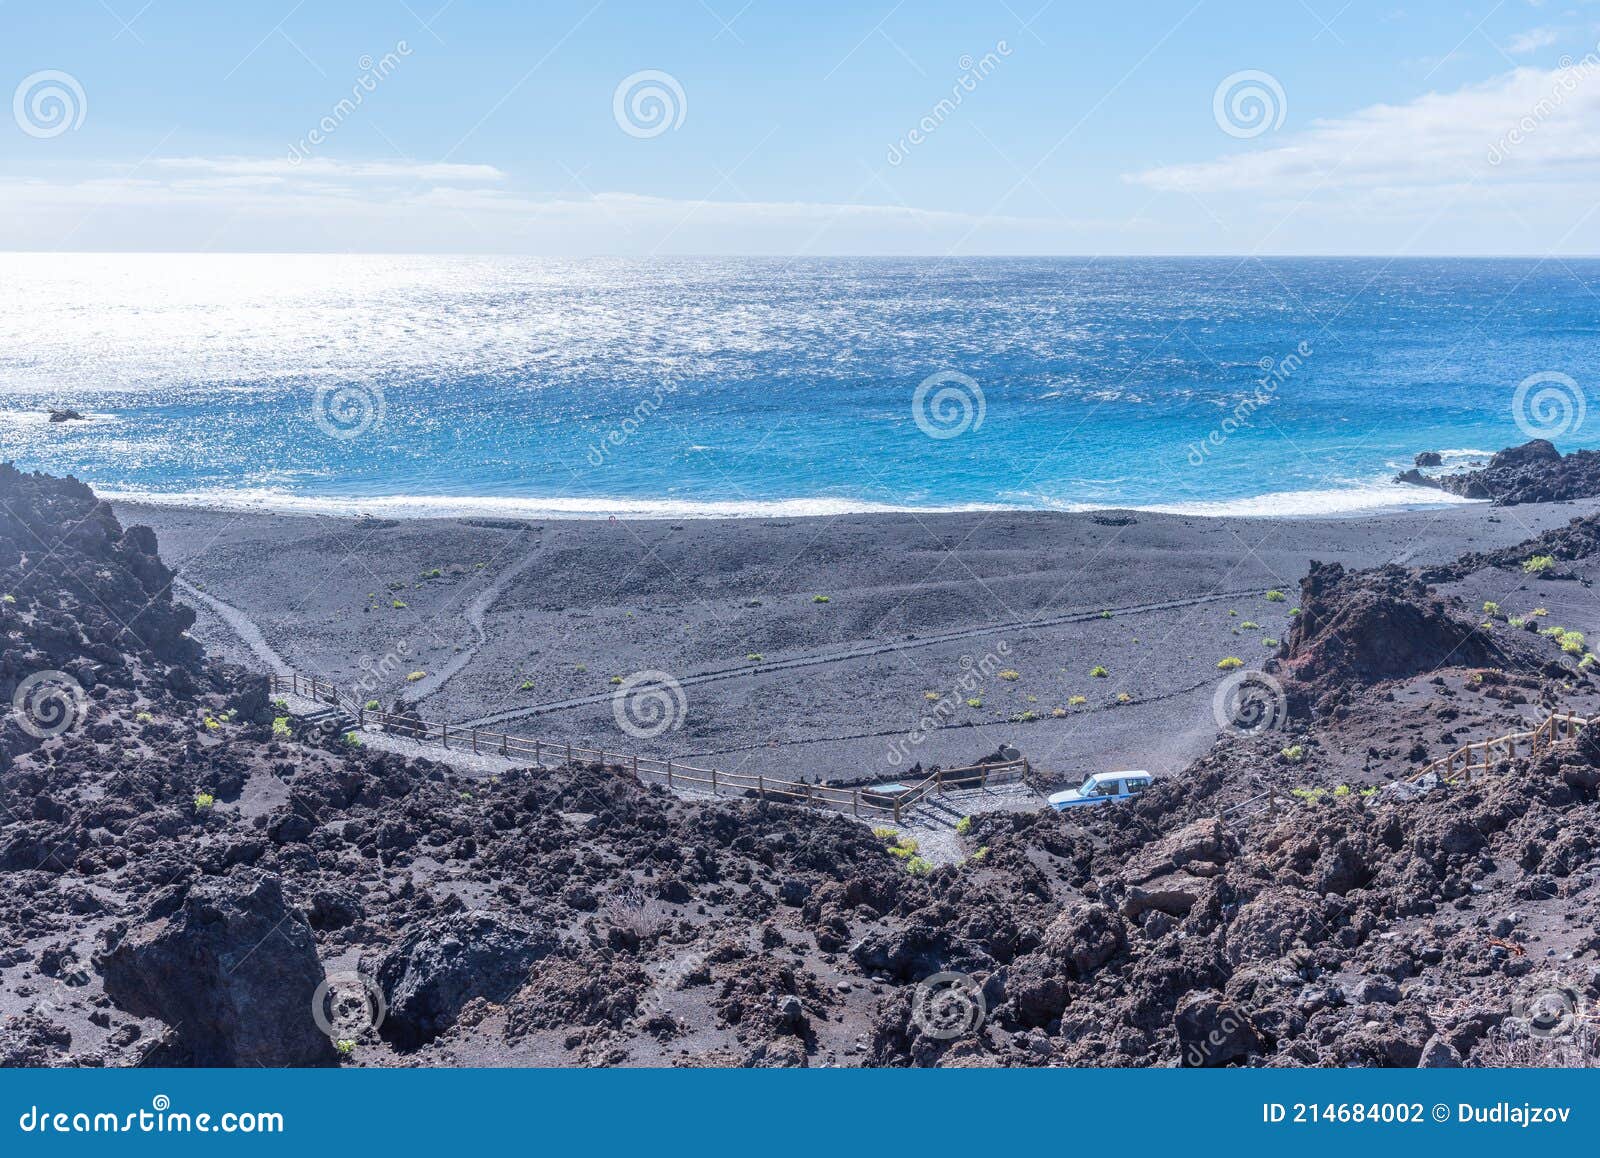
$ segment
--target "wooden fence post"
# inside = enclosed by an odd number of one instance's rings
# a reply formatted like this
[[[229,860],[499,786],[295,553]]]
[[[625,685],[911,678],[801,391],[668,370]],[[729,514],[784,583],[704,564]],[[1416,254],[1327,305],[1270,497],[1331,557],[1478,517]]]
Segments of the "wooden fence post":
[[[860,793],[859,789],[855,789],[852,794],[852,814],[854,818],[859,818]]]
[[[900,798],[897,794],[894,800],[893,809],[895,824],[899,825],[901,821],[901,805]]]
[[[717,772],[714,768],[710,770],[711,792],[714,796],[718,793],[717,780]]]
[[[632,757],[632,774],[636,781],[639,777],[638,758],[636,753]]]
[[[935,772],[935,778],[936,790],[943,795],[942,768],[938,768]]]
[[[673,786],[673,780],[672,759],[668,758],[666,762],[666,771],[667,785],[670,790]]]
[[[569,741],[566,745],[566,763],[570,766],[573,761],[573,751],[571,742]]]
[[[478,755],[479,747],[478,730],[474,727],[471,731],[471,740],[473,753]]]

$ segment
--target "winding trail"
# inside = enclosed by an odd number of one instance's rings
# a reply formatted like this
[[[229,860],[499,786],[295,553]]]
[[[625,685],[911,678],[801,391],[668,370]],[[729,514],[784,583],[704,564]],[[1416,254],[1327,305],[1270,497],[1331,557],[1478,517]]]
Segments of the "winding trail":
[[[293,669],[269,644],[253,620],[243,611],[212,596],[186,580],[175,576],[172,585],[191,599],[201,604],[216,614],[227,624],[258,659],[274,674],[286,678],[293,674]]]
[[[991,635],[997,632],[1039,629],[1103,618],[1103,610],[1095,610],[1031,620],[1016,620],[887,643],[867,645],[825,654],[719,669],[685,676],[677,680],[679,686],[686,687],[774,672],[793,670],[879,656]],[[509,709],[451,725],[464,728],[484,728],[519,718],[611,702],[615,693],[597,693]],[[1103,609],[1117,614],[1161,611],[1263,595],[1267,588],[1216,593],[1196,597]]]
[[[476,641],[460,652],[456,653],[442,668],[418,681],[408,692],[406,698],[416,706],[440,692],[447,683],[473,660],[489,639],[483,622],[487,613],[513,579],[530,565],[539,556],[539,541],[535,539],[533,547],[514,563],[502,572],[470,601],[463,610],[463,616],[476,635]]]

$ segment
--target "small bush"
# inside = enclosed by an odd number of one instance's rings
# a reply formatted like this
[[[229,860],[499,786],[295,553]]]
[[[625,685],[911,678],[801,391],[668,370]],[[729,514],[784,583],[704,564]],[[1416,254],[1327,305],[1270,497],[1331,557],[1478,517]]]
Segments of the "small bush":
[[[407,608],[407,603],[398,599],[394,599],[391,604],[392,608],[398,610]]]
[[[1102,610],[1098,616],[1102,619],[1112,619],[1112,612],[1109,610]]]
[[[964,816],[956,823],[955,830],[959,836],[964,836],[970,832],[972,825],[971,816]]]
[[[381,705],[379,700],[374,698],[365,702],[364,709],[368,711],[377,711],[381,710]]]
[[[886,827],[875,827],[871,830],[874,838],[884,841],[897,842],[899,838],[898,830]]]
[[[1266,601],[1277,603],[1286,601],[1286,595],[1281,591],[1275,589],[1268,591],[1265,595]]]
[[[219,730],[221,726],[220,720],[210,717],[206,717],[203,722],[205,728],[209,731]]]
[[[212,808],[215,803],[215,798],[212,794],[206,793],[198,793],[194,799],[194,805],[196,812],[203,812]]]
[[[1500,614],[1500,605],[1494,601],[1486,601],[1483,605],[1483,613],[1490,616],[1494,616]]]
[[[417,682],[426,677],[426,671],[422,670],[416,670],[407,674],[405,678],[407,682]]]
[[[1522,567],[1525,573],[1535,575],[1547,573],[1555,568],[1556,562],[1552,555],[1537,555],[1531,557],[1523,562]]]
[[[1260,624],[1250,620],[1246,620],[1239,625],[1239,630],[1260,630]]]
[[[1068,705],[1073,707],[1086,705],[1088,701],[1086,696],[1082,695],[1074,695],[1068,698]]]
[[[286,740],[291,738],[292,732],[289,717],[276,717],[272,724],[272,735],[274,739]]]
[[[1244,661],[1240,658],[1236,657],[1227,657],[1217,662],[1216,667],[1221,670],[1228,671],[1234,670],[1240,668],[1244,665]]]
[[[1529,613],[1530,617],[1537,618],[1547,617],[1548,613],[1547,609],[1540,607],[1534,609]]]
[[[1051,714],[1052,718],[1065,718],[1069,713],[1065,708],[1059,707],[1051,709]]]
[[[441,568],[435,567],[422,572],[420,577],[423,579],[434,579],[441,578],[443,573]]]
[[[818,604],[826,604],[832,601],[828,595],[815,595],[813,598],[813,603]]]
[[[1109,674],[1108,670],[1103,666],[1097,666],[1091,669],[1090,675],[1094,678],[1108,678]]]
[[[534,686],[531,680],[525,679],[519,686],[519,690],[524,692],[532,690]]]
[[[1280,755],[1286,759],[1294,763],[1302,763],[1305,757],[1305,752],[1303,746],[1296,744],[1280,750]]]
[[[356,732],[351,731],[345,733],[343,737],[344,744],[348,747],[355,748],[360,748],[364,745]]]
[[[608,680],[609,684],[615,686],[623,683],[623,677],[614,675]]]
[[[932,863],[919,856],[913,856],[906,861],[906,870],[911,876],[922,877],[929,875],[933,869]]]
[[[1264,647],[1271,648],[1277,648],[1279,645],[1279,640],[1271,637],[1264,637],[1261,642]]]
[[[1521,629],[1525,628],[1527,624],[1527,620],[1520,617],[1512,617],[1507,620],[1509,626],[1514,629]]]
[[[1117,694],[1116,700],[1118,703],[1125,704],[1132,702],[1132,698],[1130,694],[1125,692],[1121,692]]]
[[[146,711],[141,711],[136,714],[135,718],[137,723],[144,724],[150,724],[154,722],[154,718],[152,714]]]
[[[356,1041],[352,1039],[341,1039],[335,1042],[335,1047],[337,1051],[341,1056],[348,1057],[352,1056],[356,1047]]]
[[[923,693],[925,701],[935,702],[941,699],[940,693],[933,691],[926,691]]]
[[[998,678],[1008,681],[1015,681],[1021,678],[1020,672],[1013,669],[1004,669],[997,673]]]
[[[752,652],[747,654],[746,659],[750,662],[762,662],[764,659],[764,655],[760,653],[756,653]]]
[[[981,697],[969,697],[965,702],[969,708],[978,709],[982,708],[983,705]]]

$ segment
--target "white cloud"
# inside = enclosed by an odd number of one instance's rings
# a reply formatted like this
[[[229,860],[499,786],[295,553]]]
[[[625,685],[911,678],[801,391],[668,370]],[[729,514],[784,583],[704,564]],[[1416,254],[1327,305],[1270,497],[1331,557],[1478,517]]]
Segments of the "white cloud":
[[[1255,192],[1308,196],[1374,188],[1425,189],[1481,184],[1495,186],[1534,181],[1546,186],[1591,181],[1600,173],[1600,137],[1591,128],[1600,111],[1600,60],[1587,58],[1570,68],[1550,70],[1521,67],[1494,79],[1446,93],[1428,93],[1407,103],[1374,105],[1345,116],[1316,121],[1311,128],[1265,148],[1248,149],[1212,161],[1164,166],[1129,175],[1128,180],[1156,189],[1197,194]]]
[[[1517,55],[1526,55],[1554,45],[1559,42],[1562,34],[1561,30],[1553,27],[1539,27],[1514,35],[1509,43],[1508,48],[1511,53]]]
[[[469,164],[394,162],[350,162],[312,156],[307,158],[181,157],[157,159],[151,163],[161,169],[187,170],[224,176],[264,176],[281,178],[371,180],[400,180],[462,182],[490,182],[503,180],[506,174],[491,165]]]

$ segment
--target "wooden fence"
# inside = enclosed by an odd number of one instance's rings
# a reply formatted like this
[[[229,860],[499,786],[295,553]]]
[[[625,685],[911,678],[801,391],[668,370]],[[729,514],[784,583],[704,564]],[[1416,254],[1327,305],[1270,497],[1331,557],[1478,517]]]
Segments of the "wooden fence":
[[[1490,775],[1494,762],[1514,758],[1520,750],[1527,756],[1537,756],[1561,740],[1575,735],[1588,724],[1595,722],[1569,713],[1553,713],[1534,729],[1516,732],[1467,744],[1429,763],[1419,771],[1405,778],[1408,783],[1437,772],[1446,781],[1462,780],[1467,783]],[[1274,787],[1226,809],[1219,816],[1224,819],[1242,820],[1263,812],[1271,816],[1296,798]]]
[[[331,682],[295,674],[288,677],[271,676],[273,694],[286,692],[345,710],[356,719],[358,728],[374,727],[384,732],[424,742],[510,758],[526,758],[541,768],[547,760],[562,764],[597,763],[630,771],[641,783],[660,782],[673,789],[778,799],[801,805],[849,811],[853,816],[891,817],[898,825],[914,806],[936,793],[1031,780],[1033,771],[1027,758],[938,770],[898,792],[881,792],[868,787],[837,787],[699,767],[673,760],[585,747],[566,741],[549,741],[440,723],[369,709],[342,696]]]

